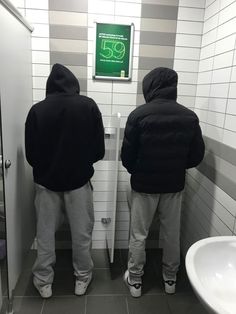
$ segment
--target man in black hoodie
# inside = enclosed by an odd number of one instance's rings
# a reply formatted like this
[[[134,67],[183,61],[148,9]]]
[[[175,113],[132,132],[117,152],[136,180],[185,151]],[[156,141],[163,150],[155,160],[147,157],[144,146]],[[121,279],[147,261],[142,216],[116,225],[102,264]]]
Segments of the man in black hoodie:
[[[176,277],[180,261],[180,222],[182,190],[184,189],[186,169],[197,166],[203,160],[205,148],[198,118],[194,112],[176,102],[177,96],[177,73],[173,70],[161,67],[153,70],[146,75],[143,80],[143,92],[146,103],[132,111],[127,120],[121,154],[122,163],[131,175],[132,199],[128,270],[125,273],[124,279],[133,297],[141,297],[142,272],[146,260],[145,251],[145,243],[154,214],[158,211],[160,219],[163,250],[163,267],[162,271],[166,293],[175,293]]]
[[[36,195],[35,202],[37,217],[37,243],[38,247],[37,258],[33,268],[33,282],[43,299],[52,296],[52,285],[54,277],[53,267],[56,261],[55,250],[55,233],[60,224],[62,215],[65,210],[70,225],[72,240],[73,261],[74,273],[76,277],[75,290],[76,295],[84,294],[92,278],[93,263],[91,257],[92,232],[94,223],[94,217],[92,191],[90,180],[94,172],[93,164],[104,157],[104,132],[101,114],[95,102],[90,98],[80,95],[79,82],[70,70],[59,64],[55,64],[47,80],[46,93],[46,99],[32,106],[28,114],[25,126],[25,141],[26,157],[33,170],[33,174],[36,185]]]

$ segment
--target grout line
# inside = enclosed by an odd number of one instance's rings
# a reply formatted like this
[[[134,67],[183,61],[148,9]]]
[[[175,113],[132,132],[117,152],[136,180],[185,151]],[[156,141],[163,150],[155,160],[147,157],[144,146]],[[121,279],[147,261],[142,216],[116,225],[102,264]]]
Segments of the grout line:
[[[128,299],[127,301],[127,296],[125,297],[126,305],[127,314],[130,314],[129,310]]]
[[[86,294],[85,296],[85,301],[84,314],[88,313],[87,312],[87,304],[88,298]]]
[[[46,300],[44,300],[42,306],[40,314],[43,314],[43,312]]]

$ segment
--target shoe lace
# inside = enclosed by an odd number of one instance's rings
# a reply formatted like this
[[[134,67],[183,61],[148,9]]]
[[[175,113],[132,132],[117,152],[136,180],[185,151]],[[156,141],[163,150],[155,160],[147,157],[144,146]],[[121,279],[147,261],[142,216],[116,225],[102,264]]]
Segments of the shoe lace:
[[[175,284],[175,281],[173,280],[167,280],[164,282],[171,286]]]

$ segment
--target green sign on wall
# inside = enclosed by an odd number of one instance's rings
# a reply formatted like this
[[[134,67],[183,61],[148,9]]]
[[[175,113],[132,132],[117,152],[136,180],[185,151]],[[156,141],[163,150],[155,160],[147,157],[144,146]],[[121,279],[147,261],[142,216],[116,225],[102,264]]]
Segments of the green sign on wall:
[[[94,78],[109,79],[130,80],[131,78],[132,55],[133,47],[133,40],[134,26],[133,24],[129,25],[114,24],[96,23],[96,33],[94,61]]]

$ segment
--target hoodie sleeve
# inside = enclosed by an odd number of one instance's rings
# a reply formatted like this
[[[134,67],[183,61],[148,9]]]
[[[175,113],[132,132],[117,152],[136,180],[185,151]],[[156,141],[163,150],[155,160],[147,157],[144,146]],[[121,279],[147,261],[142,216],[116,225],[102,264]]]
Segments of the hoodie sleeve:
[[[198,121],[196,126],[195,129],[195,133],[191,143],[189,152],[188,156],[187,165],[187,169],[194,167],[195,167],[203,160],[205,151],[205,146],[202,135],[201,129]]]
[[[94,163],[103,158],[105,154],[105,145],[104,132],[104,128],[101,113],[96,103],[94,101],[94,127],[93,132],[94,146],[92,159],[93,163]]]
[[[25,124],[25,148],[26,158],[29,164],[33,167],[35,163],[35,147],[36,125],[36,121],[35,117],[34,112],[31,107],[31,109],[28,114]]]
[[[125,167],[130,174],[132,174],[135,168],[135,165],[137,161],[138,144],[139,140],[138,132],[138,128],[135,124],[130,115],[129,117],[126,124],[124,135],[124,137],[121,150],[121,158],[123,166]]]

